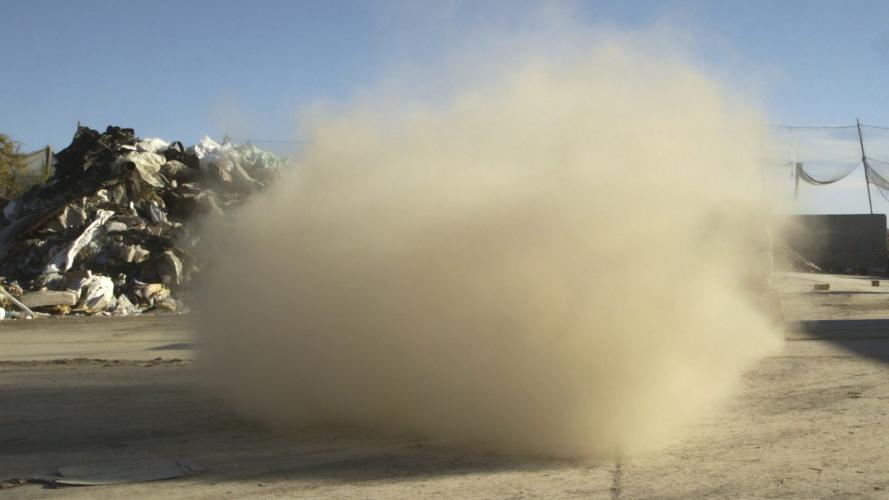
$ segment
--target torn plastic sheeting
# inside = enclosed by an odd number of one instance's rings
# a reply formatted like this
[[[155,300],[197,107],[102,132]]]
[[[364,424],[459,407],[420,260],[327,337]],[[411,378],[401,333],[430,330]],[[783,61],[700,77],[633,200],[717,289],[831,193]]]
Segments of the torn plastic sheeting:
[[[134,292],[137,298],[152,304],[170,297],[171,293],[170,289],[160,283],[146,283],[136,282],[134,285]]]
[[[183,282],[183,266],[181,261],[174,252],[167,250],[162,255],[157,264],[157,272],[163,284],[169,286],[181,286]]]
[[[197,473],[204,472],[204,469],[193,462],[185,459],[172,459],[160,458],[152,459],[121,461],[60,467],[56,477],[51,480],[56,484],[63,485],[79,485],[83,486],[131,483],[175,478]]]
[[[114,284],[110,277],[99,275],[93,275],[85,280],[82,286],[81,296],[78,308],[90,312],[99,312],[107,310],[115,306],[114,289]]]
[[[117,159],[115,163],[119,168],[128,163],[133,165],[140,178],[145,182],[153,187],[158,188],[164,187],[165,184],[160,176],[161,167],[166,163],[166,158],[162,155],[151,152],[146,152],[132,151]]]
[[[181,162],[176,160],[168,160],[161,168],[161,174],[170,179],[186,179],[194,177],[191,175],[194,171]]]
[[[138,150],[154,153],[164,153],[170,147],[170,143],[159,138],[146,138],[137,142],[136,146]]]
[[[230,170],[230,163],[226,164],[222,160],[226,159],[227,155],[232,149],[231,144],[223,144],[221,145],[207,136],[203,136],[199,143],[195,144],[192,148],[195,155],[199,159],[201,170],[208,171],[211,164],[215,164],[226,171]]]
[[[252,144],[247,144],[242,146],[237,146],[236,148],[242,160],[242,166],[246,168],[259,169],[268,169],[282,167],[286,162],[269,152],[261,150]]]
[[[204,135],[198,143],[191,147],[192,151],[199,158],[197,159],[202,159],[207,156],[210,152],[220,149],[221,145],[209,137],[209,136]]]
[[[201,169],[205,171],[209,170],[210,165],[214,164],[228,173],[236,167],[243,170],[250,169],[271,169],[283,166],[287,163],[273,154],[262,150],[251,144],[237,146],[230,143],[220,144],[205,135],[199,143],[193,146],[192,150],[199,160]]]
[[[43,273],[55,273],[68,271],[75,261],[77,254],[93,240],[102,227],[115,212],[101,209],[97,213],[97,217],[93,220],[79,236],[66,247],[55,255],[45,269]]]
[[[106,232],[111,233],[120,232],[128,230],[128,226],[124,222],[116,221],[109,221],[106,225]]]

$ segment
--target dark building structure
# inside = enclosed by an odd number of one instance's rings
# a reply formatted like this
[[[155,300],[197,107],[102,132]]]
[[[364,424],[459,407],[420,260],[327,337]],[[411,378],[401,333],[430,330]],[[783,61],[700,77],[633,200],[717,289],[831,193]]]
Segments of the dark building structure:
[[[828,272],[853,272],[857,273],[878,272],[886,272],[889,259],[887,252],[887,237],[886,214],[839,214],[837,215],[800,215],[791,217],[791,223],[787,238],[787,244],[804,258]]]

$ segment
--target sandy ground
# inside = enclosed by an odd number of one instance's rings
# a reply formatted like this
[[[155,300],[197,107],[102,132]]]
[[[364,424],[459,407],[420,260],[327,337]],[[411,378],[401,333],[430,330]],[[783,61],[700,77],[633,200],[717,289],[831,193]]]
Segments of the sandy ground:
[[[185,457],[200,463],[208,472],[179,479],[134,484],[48,489],[34,483],[0,490],[1,498],[218,498],[222,497],[313,498],[739,498],[772,497],[825,498],[889,498],[889,403],[889,282],[873,288],[869,278],[784,273],[775,279],[789,327],[783,352],[760,362],[743,380],[743,388],[721,408],[697,422],[675,444],[657,453],[618,461],[559,460],[543,457],[509,458],[478,451],[452,449],[404,439],[368,436],[344,430],[314,429],[281,436],[238,418],[202,391],[193,360],[196,348],[185,317],[164,317],[72,319],[0,323],[0,479],[35,477],[65,465],[153,457]],[[830,291],[812,291],[815,282],[830,284]]]

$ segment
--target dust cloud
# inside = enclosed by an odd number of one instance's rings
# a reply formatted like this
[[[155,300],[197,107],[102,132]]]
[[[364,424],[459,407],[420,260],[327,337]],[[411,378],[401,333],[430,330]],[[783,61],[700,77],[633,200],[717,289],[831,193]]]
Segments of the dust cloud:
[[[497,69],[478,81],[462,81],[447,98],[435,102],[379,100],[369,92],[354,106],[315,117],[308,129],[313,137],[296,171],[250,203],[229,222],[215,224],[206,236],[212,261],[198,293],[199,361],[214,390],[241,413],[276,426],[344,425],[384,433],[505,452],[579,456],[627,455],[655,449],[688,432],[697,419],[731,394],[745,368],[780,345],[780,334],[752,302],[766,270],[759,156],[760,120],[756,112],[697,66],[678,57],[612,43],[558,59],[530,57]]]

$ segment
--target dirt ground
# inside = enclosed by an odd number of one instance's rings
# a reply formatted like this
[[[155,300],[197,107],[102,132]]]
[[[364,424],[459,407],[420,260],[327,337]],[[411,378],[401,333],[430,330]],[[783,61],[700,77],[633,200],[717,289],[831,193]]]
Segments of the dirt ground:
[[[283,436],[238,418],[202,390],[193,359],[196,347],[185,317],[98,318],[0,322],[0,480],[41,476],[61,466],[124,459],[175,457],[194,459],[207,472],[173,480],[111,486],[46,488],[36,483],[0,490],[1,498],[218,498],[222,497],[309,498],[713,498],[795,497],[804,498],[889,498],[889,415],[889,280],[874,288],[868,278],[783,273],[775,278],[788,328],[783,352],[762,361],[744,377],[742,390],[720,409],[694,423],[684,438],[658,453],[615,461],[559,460],[543,457],[510,458],[473,450],[450,449],[421,442],[329,429],[308,429]],[[814,282],[830,283],[829,291],[812,291]]]

